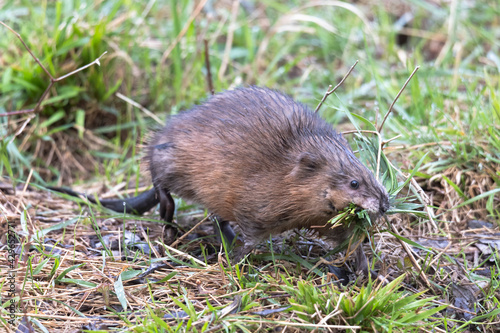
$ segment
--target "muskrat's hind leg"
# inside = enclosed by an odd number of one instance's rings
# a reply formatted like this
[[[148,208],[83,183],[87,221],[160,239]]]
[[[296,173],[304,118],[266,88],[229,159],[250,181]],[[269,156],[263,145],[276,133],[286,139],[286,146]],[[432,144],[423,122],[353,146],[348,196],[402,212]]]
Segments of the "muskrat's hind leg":
[[[172,225],[175,208],[175,204],[173,199],[168,189],[160,188],[158,192],[160,204],[160,214],[161,218],[169,224],[165,229],[164,240],[166,244],[172,244],[176,237],[177,231],[173,224]]]
[[[160,214],[161,218],[165,220],[166,222],[171,223],[173,220],[173,216],[175,209],[175,204],[173,199],[168,189],[159,189],[158,192],[160,204]]]
[[[363,249],[362,244],[359,244],[356,249],[354,254],[356,271],[359,272],[363,272],[364,276],[367,277],[369,273],[372,279],[376,279],[378,275],[377,273],[369,269],[369,263]]]
[[[220,218],[219,216],[214,216],[210,219],[212,220],[214,233],[219,241],[222,243],[221,235],[224,237],[225,241],[228,246],[232,245],[236,237],[236,236],[229,222]]]

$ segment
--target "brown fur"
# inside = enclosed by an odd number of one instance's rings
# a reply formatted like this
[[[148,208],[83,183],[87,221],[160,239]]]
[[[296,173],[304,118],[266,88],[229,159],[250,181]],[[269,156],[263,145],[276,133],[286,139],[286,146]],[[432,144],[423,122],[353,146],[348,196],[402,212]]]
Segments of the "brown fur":
[[[368,169],[355,157],[346,140],[333,130],[331,126],[305,106],[292,100],[289,96],[266,88],[250,87],[220,93],[188,111],[171,118],[167,125],[153,136],[148,147],[146,161],[149,165],[154,186],[160,197],[173,193],[185,199],[199,203],[225,221],[235,221],[242,231],[245,244],[243,252],[248,252],[258,243],[270,235],[296,228],[306,228],[325,225],[338,211],[352,203],[377,214],[383,214],[389,207],[387,192]],[[351,230],[343,230],[324,228],[318,231],[337,243],[349,237]],[[351,180],[359,181],[359,189],[351,188]]]

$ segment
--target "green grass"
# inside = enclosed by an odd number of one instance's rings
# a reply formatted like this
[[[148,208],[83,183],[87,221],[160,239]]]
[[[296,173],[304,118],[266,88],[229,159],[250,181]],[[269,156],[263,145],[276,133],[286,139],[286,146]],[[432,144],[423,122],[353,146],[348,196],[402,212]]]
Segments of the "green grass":
[[[411,331],[408,323],[428,331],[462,332],[468,329],[491,332],[499,327],[499,280],[498,249],[471,259],[475,235],[463,234],[468,221],[478,218],[500,226],[500,21],[500,3],[495,0],[468,2],[454,1],[437,4],[421,0],[404,1],[402,6],[373,1],[355,3],[330,2],[320,7],[316,2],[245,1],[233,8],[230,2],[209,2],[192,19],[199,2],[178,0],[145,2],[125,0],[33,1],[9,0],[0,7],[0,20],[14,29],[55,79],[90,63],[107,51],[99,66],[94,65],[54,84],[39,113],[0,117],[0,172],[4,182],[46,185],[99,182],[100,189],[116,193],[115,187],[134,190],[149,184],[140,168],[141,146],[151,129],[161,125],[147,113],[117,97],[118,92],[157,115],[161,121],[208,97],[203,39],[208,41],[210,63],[215,92],[250,83],[282,90],[314,109],[330,84],[335,85],[358,59],[356,69],[322,107],[319,114],[340,129],[376,130],[404,82],[417,65],[421,67],[397,101],[382,130],[382,141],[394,138],[380,157],[379,175],[393,197],[393,212],[405,213],[390,221],[404,235],[400,240],[417,250],[416,258],[432,285],[425,285],[387,225],[378,226],[377,244],[372,243],[376,267],[393,280],[385,286],[373,281],[341,287],[331,283],[332,275],[294,239],[291,244],[271,244],[271,254],[256,255],[237,265],[212,257],[211,241],[202,238],[184,241],[176,248],[205,265],[165,249],[161,257],[175,265],[154,276],[163,282],[143,282],[137,290],[127,282],[133,274],[158,259],[156,254],[144,254],[127,247],[128,255],[141,259],[137,265],[124,268],[116,263],[117,254],[105,247],[99,258],[103,266],[79,257],[76,245],[71,249],[74,262],[68,263],[61,251],[43,252],[45,235],[56,237],[58,246],[80,242],[77,236],[90,230],[100,240],[109,230],[105,224],[118,219],[122,228],[133,229],[134,221],[148,223],[155,219],[112,214],[95,205],[90,214],[83,208],[69,219],[65,210],[60,224],[38,226],[39,238],[31,230],[35,216],[50,216],[54,211],[44,206],[45,200],[30,201],[22,218],[16,219],[5,212],[19,203],[15,201],[1,212],[26,237],[20,240],[30,261],[22,287],[28,295],[22,300],[31,311],[48,314],[44,304],[53,296],[37,303],[31,298],[57,286],[96,296],[88,289],[100,285],[99,293],[112,300],[99,315],[113,320],[117,327],[138,332],[251,332],[287,326],[301,332],[336,330],[322,325],[360,326],[352,331]],[[13,33],[0,25],[0,113],[33,108],[51,81]],[[362,160],[376,171],[380,143],[375,135],[363,133],[345,135]],[[478,314],[463,318],[460,311],[444,310],[435,300],[452,304],[457,297],[450,285],[478,285],[475,303],[468,309]],[[432,196],[435,215],[431,223],[418,188],[409,184],[401,173],[415,175],[420,187]],[[455,241],[451,254],[421,242],[441,236]],[[407,11],[414,17],[404,31],[410,36],[406,44],[399,44],[398,18]],[[57,331],[53,319],[33,317],[31,323],[39,331]],[[200,213],[178,199],[177,219],[199,217]],[[77,316],[91,316],[73,303],[62,307]],[[254,313],[273,309],[282,309],[265,317]],[[130,306],[132,292],[144,302]],[[92,280],[108,270],[110,280]],[[200,273],[201,285],[190,279]],[[489,276],[476,272],[489,268]]]

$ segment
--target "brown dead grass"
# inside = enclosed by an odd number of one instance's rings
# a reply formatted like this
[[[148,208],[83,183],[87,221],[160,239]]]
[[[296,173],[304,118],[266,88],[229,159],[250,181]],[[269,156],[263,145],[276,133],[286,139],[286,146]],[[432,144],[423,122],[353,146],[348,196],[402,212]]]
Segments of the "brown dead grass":
[[[462,170],[454,166],[433,177],[426,182],[426,188],[432,192],[434,204],[438,207],[435,213],[441,215],[441,220],[453,222],[442,225],[451,227],[450,232],[458,232],[466,228],[466,222],[473,219],[487,221],[489,215],[485,208],[487,202],[487,198],[478,200],[464,207],[454,208],[465,201],[457,192],[442,176],[443,175],[447,177],[463,190],[464,194],[469,198],[473,198],[496,188],[494,180],[486,173],[479,173],[475,170],[469,171]],[[500,172],[500,166],[496,165],[496,172]],[[496,207],[498,207],[498,198],[497,203]]]
[[[113,257],[107,257],[103,262],[102,249],[96,248],[96,233],[90,222],[91,216],[88,209],[80,210],[77,205],[46,192],[19,187],[15,192],[5,183],[0,192],[1,228],[1,243],[6,245],[7,226],[13,228],[21,241],[16,251],[23,256],[17,258],[16,282],[24,307],[23,311],[41,322],[50,331],[76,332],[84,325],[123,327],[124,322],[109,310],[109,306],[120,312],[120,304],[117,298],[108,294],[120,273],[129,270],[144,270],[151,264],[151,260],[161,258],[164,267],[147,276],[151,281],[160,280],[172,272],[177,273],[166,283],[148,285],[145,279],[134,282],[124,281],[126,297],[132,311],[126,318],[133,323],[144,315],[140,310],[147,306],[158,310],[158,315],[167,311],[180,311],[170,296],[178,297],[183,295],[192,302],[197,312],[205,309],[208,301],[213,306],[231,305],[235,296],[252,291],[235,288],[236,276],[231,282],[221,268],[227,266],[224,256],[212,250],[207,265],[201,263],[199,268],[193,268],[165,259],[165,254],[157,241],[162,239],[162,225],[137,219],[128,220],[96,214],[96,222],[103,237],[113,236],[119,245],[112,251]],[[451,283],[459,284],[468,282],[464,275],[465,267],[477,266],[481,252],[471,244],[489,234],[493,237],[498,230],[484,229],[464,233],[466,220],[486,217],[484,202],[477,202],[472,205],[456,211],[446,211],[441,218],[448,221],[441,235],[430,235],[425,223],[415,224],[416,220],[403,216],[391,218],[391,222],[404,237],[421,242],[427,247],[433,248],[433,241],[447,241],[446,246],[434,248],[436,254],[431,262],[425,260],[425,253],[416,250],[415,254],[421,265],[427,263],[426,275],[436,284],[445,287]],[[412,267],[400,245],[390,233],[382,232],[376,236],[376,250],[382,260],[377,263],[379,273],[389,278],[412,271]],[[199,250],[201,244],[208,246],[215,243],[213,238],[209,238],[211,226],[205,223],[175,247],[180,251],[170,253],[179,260],[195,258],[204,262]],[[435,204],[443,211],[461,202],[445,182],[434,179],[429,182]],[[130,251],[126,261],[123,243],[119,244],[123,238],[123,225],[147,243],[152,251],[150,255]],[[463,175],[466,192],[470,195],[476,195],[492,188],[492,181],[486,177],[466,171]],[[50,232],[43,237],[43,245],[29,240],[35,233],[77,217],[77,222]],[[83,286],[66,282],[56,283],[56,277],[69,267],[83,264],[64,277],[94,283],[95,287]],[[277,293],[271,302],[261,299],[261,306],[252,310],[259,311],[276,307],[276,301],[286,301],[286,296]],[[302,272],[295,279],[307,276],[307,269],[298,269],[296,262],[278,261],[288,271]],[[416,291],[427,289],[421,280],[410,274],[407,281],[408,287]],[[312,251],[309,243],[306,256],[320,258],[324,252],[319,245]],[[275,277],[278,284],[280,278],[271,264],[260,273]],[[52,258],[35,275],[28,276],[45,258]],[[276,313],[272,319],[286,321],[290,313]],[[60,264],[55,272],[51,272],[54,266],[53,255],[60,255]],[[26,208],[26,232],[22,230],[21,215]],[[455,256],[456,263],[447,263],[441,259],[446,255]],[[192,225],[203,218],[199,215],[184,221]],[[457,170],[445,173],[451,179],[460,178]],[[85,314],[86,318],[79,317],[69,306]],[[6,257],[2,256],[0,265],[7,266]],[[295,244],[295,250],[301,251],[301,247]],[[173,323],[175,319],[164,319]]]

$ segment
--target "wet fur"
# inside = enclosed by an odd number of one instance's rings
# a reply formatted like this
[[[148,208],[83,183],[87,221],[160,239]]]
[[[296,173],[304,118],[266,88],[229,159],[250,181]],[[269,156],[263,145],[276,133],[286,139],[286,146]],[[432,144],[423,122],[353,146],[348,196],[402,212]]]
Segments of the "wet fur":
[[[217,216],[221,230],[230,243],[235,237],[228,220],[237,223],[242,233],[244,243],[236,257],[242,257],[270,235],[293,229],[320,227],[312,229],[336,245],[351,237],[353,226],[330,228],[326,223],[333,217],[352,202],[377,216],[385,213],[389,207],[387,192],[368,169],[356,158],[346,140],[321,118],[306,107],[279,92],[265,88],[250,87],[223,92],[212,97],[202,104],[169,119],[167,125],[152,135],[146,150],[145,163],[149,168],[154,188],[136,197],[122,200],[99,200],[102,205],[116,211],[122,211],[142,213],[160,203],[160,216],[168,222],[172,221],[175,206],[171,193],[202,205]],[[367,271],[366,260],[359,246],[356,254],[362,270]],[[76,191],[53,188],[59,191],[78,196]],[[359,189],[351,188],[351,180],[359,181]]]
[[[289,96],[266,88],[251,87],[224,92],[211,97],[208,101],[170,119],[167,125],[153,136],[147,149],[146,161],[149,165],[154,186],[158,193],[168,194],[173,193],[185,199],[199,203],[225,221],[235,221],[242,231],[245,244],[243,252],[247,252],[268,236],[291,229],[325,225],[338,211],[348,206],[350,202],[381,215],[389,208],[387,193],[366,167],[355,157],[346,140],[327,123],[305,106],[292,100]],[[325,228],[318,231],[338,243],[349,237],[350,230],[335,231]],[[360,185],[358,189],[352,189],[349,184],[356,179]]]

